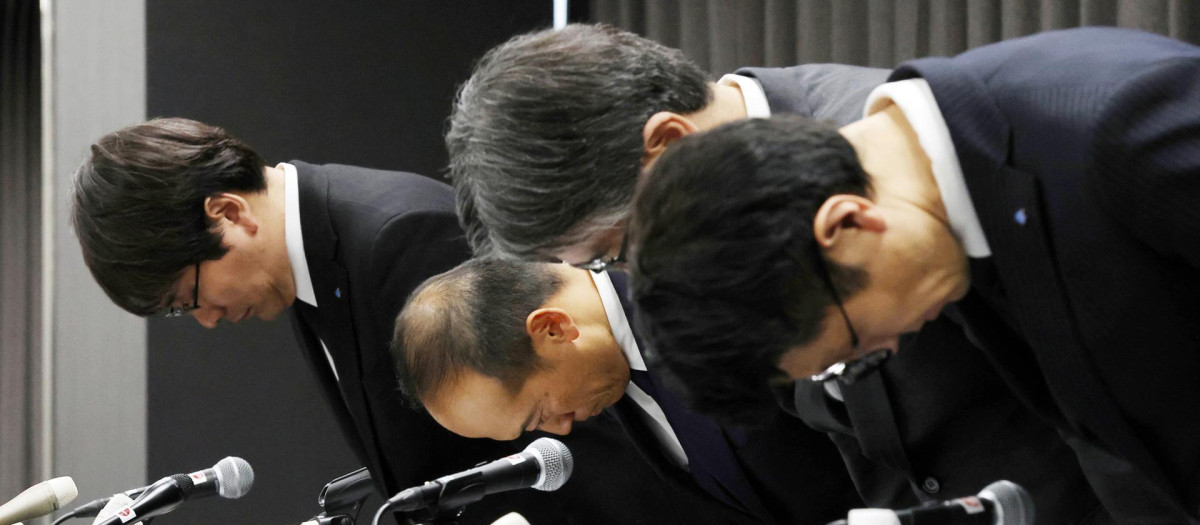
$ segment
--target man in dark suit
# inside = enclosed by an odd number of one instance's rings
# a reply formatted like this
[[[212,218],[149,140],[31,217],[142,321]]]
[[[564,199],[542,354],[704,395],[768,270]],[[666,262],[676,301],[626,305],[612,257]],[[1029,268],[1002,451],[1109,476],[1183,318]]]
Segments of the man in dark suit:
[[[791,114],[844,125],[861,118],[867,94],[886,79],[887,70],[832,64],[814,64],[783,68],[742,68],[713,83],[679,52],[614,28],[576,25],[558,32],[541,32],[520,36],[488,53],[460,93],[447,139],[460,214],[477,253],[533,260],[558,259],[597,269],[615,261],[619,267],[625,222],[634,186],[667,146],[682,137],[740,119]],[[897,508],[973,493],[1002,476],[1032,489],[1045,520],[1071,524],[1095,515],[1099,505],[1076,465],[1073,453],[1050,427],[1018,402],[954,323],[943,318],[900,343],[909,350],[853,383],[835,380],[826,387],[802,380],[781,397],[786,410],[833,438],[863,499],[871,506]],[[528,93],[539,93],[537,104],[522,104]],[[950,367],[973,371],[967,374],[945,372]]]
[[[632,230],[637,303],[642,306],[644,335],[663,353],[664,362],[708,408],[723,409],[762,394],[774,374],[804,377],[885,346],[945,311],[965,327],[1019,398],[1066,435],[1096,491],[1117,520],[1143,523],[1191,522],[1200,514],[1200,404],[1179,401],[1200,398],[1199,327],[1189,309],[1200,263],[1193,206],[1200,166],[1196,108],[1200,106],[1200,48],[1135,31],[1092,28],[1049,33],[979,48],[956,57],[916,60],[903,65],[869,98],[869,117],[838,130],[795,121],[735,124],[681,144],[659,161],[637,199]],[[755,297],[754,319],[739,311],[755,288],[736,289],[744,273],[771,291],[769,298]],[[682,265],[705,270],[682,281],[671,272]],[[732,242],[739,246],[737,266],[720,261]],[[687,307],[691,297],[712,292],[702,311]],[[739,348],[705,341],[717,332]],[[736,385],[720,379],[731,374],[740,378]]]
[[[611,409],[662,481],[676,492],[661,503],[679,513],[682,523],[825,523],[861,504],[848,480],[812,475],[836,470],[841,464],[827,440],[805,429],[800,421],[780,413],[761,428],[724,427],[685,408],[644,364],[637,336],[629,327],[624,273],[595,273],[560,264],[475,259],[427,281],[413,295],[397,318],[394,353],[406,391],[446,428],[466,437],[512,440],[534,430],[568,436],[574,426]]]
[[[184,119],[159,119],[101,137],[77,174],[73,220],[90,270],[114,302],[137,315],[188,313],[206,327],[215,327],[222,318],[235,323],[250,317],[273,319],[291,305],[297,337],[351,448],[369,469],[382,493],[389,494],[518,450],[524,445],[459,438],[403,402],[387,346],[403,299],[426,277],[451,268],[466,258],[469,252],[453,211],[452,192],[445,184],[412,174],[295,161],[267,167],[255,152],[219,128]],[[614,419],[601,417],[566,441],[578,458],[581,475],[554,495],[521,490],[473,504],[461,520],[465,523],[487,523],[513,509],[536,521],[555,523],[670,522],[657,505],[662,487],[652,483],[652,474]]]

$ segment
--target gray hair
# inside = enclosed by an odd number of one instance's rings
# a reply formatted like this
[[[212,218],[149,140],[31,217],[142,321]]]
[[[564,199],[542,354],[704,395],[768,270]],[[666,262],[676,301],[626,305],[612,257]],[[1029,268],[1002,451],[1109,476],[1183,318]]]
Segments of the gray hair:
[[[641,131],[647,119],[661,110],[687,114],[707,107],[711,97],[706,73],[679,51],[605,25],[571,25],[559,31],[547,30],[518,36],[487,53],[458,93],[446,140],[450,156],[449,175],[455,187],[459,217],[475,252],[508,258],[543,259],[557,249],[574,244],[626,217],[641,168],[643,145]]]

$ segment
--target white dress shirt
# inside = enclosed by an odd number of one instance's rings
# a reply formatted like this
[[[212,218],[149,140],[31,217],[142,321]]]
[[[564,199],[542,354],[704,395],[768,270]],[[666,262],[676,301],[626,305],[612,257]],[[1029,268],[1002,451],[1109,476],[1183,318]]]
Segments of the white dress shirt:
[[[732,74],[726,74],[718,81],[718,85],[738,87],[742,95],[747,115],[747,118],[769,118],[771,114],[768,101],[760,83],[755,78]]]
[[[589,272],[593,279],[601,299],[613,334],[632,370],[646,371],[647,369],[617,293],[607,273]],[[636,402],[643,411],[643,415],[651,430],[658,439],[660,446],[671,460],[684,469],[688,469],[688,459],[676,435],[670,425],[663,411],[656,401],[631,381],[626,386],[626,395]]]
[[[292,271],[296,295],[296,299],[314,307],[318,306],[306,259],[301,228],[299,199],[298,176],[295,166],[288,163],[280,163],[275,167],[283,170],[285,175],[285,239],[288,257]],[[319,339],[321,343],[322,348],[333,372],[335,379],[340,381],[333,359],[324,341]]]
[[[867,99],[864,116],[868,116],[887,108],[889,102],[894,103],[902,112],[917,136],[922,149],[930,160],[933,174],[947,212],[950,227],[970,258],[990,258],[991,252],[968,191],[963,174],[948,128],[927,81],[919,78],[887,83],[875,88]]]

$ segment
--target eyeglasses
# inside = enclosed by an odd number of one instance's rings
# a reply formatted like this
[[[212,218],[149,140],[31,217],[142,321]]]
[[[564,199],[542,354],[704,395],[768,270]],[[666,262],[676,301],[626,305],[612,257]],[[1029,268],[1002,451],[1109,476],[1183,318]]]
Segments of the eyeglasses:
[[[816,251],[816,255],[815,260],[824,281],[840,313],[843,318],[850,335],[852,349],[858,348],[859,344],[859,339],[844,307],[844,305],[835,287],[830,274],[818,247]]]
[[[589,270],[595,273],[600,273],[618,265],[626,262],[626,252],[628,244],[628,232],[623,234],[622,240],[618,254],[612,257],[598,257],[584,263],[571,263],[572,267]]]
[[[882,349],[866,353],[858,358],[843,362],[836,363],[820,373],[810,377],[811,381],[820,382],[837,379],[846,384],[852,384],[876,369],[891,357],[892,352],[886,349]],[[831,275],[818,247],[816,251],[815,263],[827,288],[845,323],[850,336],[851,348],[856,349],[860,346],[860,341],[847,313],[843,303],[833,283]],[[791,250],[787,250],[788,255],[795,261],[799,262],[799,257]]]
[[[819,246],[814,246],[814,262],[828,291],[832,297],[837,308],[843,318],[850,336],[851,344],[852,349],[859,347],[859,339],[841,300],[832,280],[831,275],[821,254]],[[801,256],[791,249],[784,249],[785,253],[799,266],[804,266],[801,262]]]
[[[180,317],[199,308],[198,301],[198,292],[200,268],[200,263],[195,263],[195,280],[193,288],[193,304],[180,307],[169,306],[163,317],[171,318]]]

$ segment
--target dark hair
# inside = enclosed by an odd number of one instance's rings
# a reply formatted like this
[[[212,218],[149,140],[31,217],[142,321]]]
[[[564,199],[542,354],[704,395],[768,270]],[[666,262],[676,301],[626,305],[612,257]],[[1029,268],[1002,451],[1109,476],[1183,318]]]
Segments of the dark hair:
[[[819,265],[820,254],[813,237],[813,217],[825,200],[835,194],[868,195],[870,182],[858,162],[854,148],[831,126],[788,115],[769,119],[749,119],[685,138],[670,147],[647,175],[634,200],[630,233],[633,297],[638,309],[637,324],[657,360],[686,392],[692,407],[721,419],[746,422],[774,407],[769,383],[784,376],[777,364],[786,350],[812,340],[833,300]],[[826,262],[838,294],[846,299],[866,285],[863,271]]]
[[[537,369],[540,363],[525,328],[527,315],[540,307],[563,286],[563,278],[550,264],[513,262],[496,259],[474,259],[427,280],[411,294],[396,320],[392,349],[402,389],[410,401],[418,404],[439,392],[456,374],[467,369],[498,379],[511,392],[519,391],[528,375]]]
[[[187,266],[206,260],[219,259],[228,250],[204,213],[204,201],[209,196],[225,192],[257,192],[265,189],[264,163],[257,153],[222,129],[187,119],[171,118],[153,120],[105,135],[90,147],[90,154],[74,174],[72,223],[81,246],[85,263],[103,290],[118,306],[137,315],[148,316],[171,302],[174,284]]]
[[[460,219],[476,252],[491,250],[504,257],[542,258],[554,250],[575,243],[627,216],[643,155],[642,128],[650,116],[663,110],[687,114],[707,107],[711,96],[705,72],[678,51],[630,33],[602,25],[572,25],[560,30],[547,30],[519,36],[486,53],[458,94],[446,139],[450,157],[449,175],[455,187]]]

